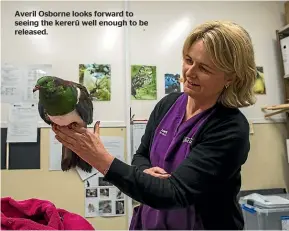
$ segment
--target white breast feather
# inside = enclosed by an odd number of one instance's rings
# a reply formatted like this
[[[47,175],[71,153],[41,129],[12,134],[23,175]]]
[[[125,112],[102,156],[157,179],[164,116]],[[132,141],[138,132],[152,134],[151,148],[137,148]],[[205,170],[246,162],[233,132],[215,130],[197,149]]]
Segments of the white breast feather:
[[[73,111],[65,115],[57,116],[52,116],[48,115],[51,121],[60,126],[66,126],[74,122],[75,122],[84,126],[85,123],[84,122],[79,115],[76,110]],[[79,88],[77,88],[77,103],[79,102],[79,98],[81,94],[81,92]]]

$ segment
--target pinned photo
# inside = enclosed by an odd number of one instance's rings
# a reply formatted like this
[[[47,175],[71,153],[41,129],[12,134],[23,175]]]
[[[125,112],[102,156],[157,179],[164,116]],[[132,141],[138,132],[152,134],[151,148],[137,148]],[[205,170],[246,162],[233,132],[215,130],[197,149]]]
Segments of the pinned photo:
[[[124,193],[122,192],[118,189],[116,189],[116,199],[124,199]]]
[[[98,175],[96,174],[90,177],[84,181],[85,185],[86,188],[95,187],[99,186],[98,185]]]
[[[96,209],[95,208],[93,204],[91,203],[89,203],[88,206],[88,213],[94,213]]]
[[[120,201],[115,201],[115,213],[118,214],[124,214],[125,213],[124,208],[124,201],[122,200]]]
[[[100,197],[101,199],[105,199],[109,198],[110,193],[109,192],[109,188],[101,188],[100,191]]]
[[[109,182],[104,180],[104,177],[99,177],[99,186],[112,186],[114,185]]]
[[[97,197],[86,197],[85,206],[85,217],[96,217],[98,214],[98,206],[97,208],[98,202],[97,204],[98,200]]]
[[[87,187],[86,192],[86,197],[97,197],[98,196],[97,189],[98,188],[88,189]]]
[[[134,100],[156,100],[157,98],[157,89],[156,70],[156,66],[138,65],[132,65],[131,68],[131,99]]]
[[[257,69],[256,74],[256,80],[254,86],[254,92],[255,94],[259,94],[263,95],[266,94],[266,87],[264,74],[264,70],[262,66],[257,66],[256,69]]]
[[[165,81],[165,94],[169,94],[175,92],[181,92],[180,80],[180,76],[179,74],[175,74],[167,73],[164,75]]]
[[[101,200],[103,201],[99,201],[99,214],[111,214],[112,212],[112,204],[111,200]]]
[[[90,64],[79,64],[79,83],[86,87],[94,101],[110,101],[111,99],[111,68],[110,64],[99,64],[94,63]]]

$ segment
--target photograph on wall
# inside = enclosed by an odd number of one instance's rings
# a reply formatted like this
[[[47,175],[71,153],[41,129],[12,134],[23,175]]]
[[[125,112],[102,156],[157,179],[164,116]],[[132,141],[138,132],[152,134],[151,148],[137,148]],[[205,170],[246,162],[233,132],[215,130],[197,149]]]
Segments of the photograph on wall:
[[[165,81],[165,94],[169,94],[173,92],[181,92],[180,80],[180,76],[179,74],[175,74],[167,73],[164,75]]]
[[[85,197],[85,217],[93,217],[122,216],[126,215],[125,206],[125,194],[112,184],[104,180],[103,174],[97,174],[89,178],[84,181]]]
[[[118,189],[116,189],[116,199],[124,199],[124,193]]]
[[[98,64],[94,63],[92,64],[79,64],[79,83],[86,87],[92,97],[93,101],[110,101],[111,99],[111,66],[108,64]]]
[[[110,200],[100,200],[99,203],[99,214],[104,216],[111,215],[112,213],[112,201]]]
[[[109,197],[109,188],[101,188],[100,191],[100,199],[108,199]]]
[[[99,178],[97,174],[94,175],[90,177],[85,180],[84,179],[85,186],[86,188],[93,187],[97,187],[98,185],[98,178]]]
[[[124,210],[125,205],[124,204],[124,200],[118,200],[120,201],[115,201],[115,214],[118,215],[124,215],[125,213],[125,208]]]
[[[156,100],[157,98],[157,93],[156,72],[156,66],[136,65],[132,65],[131,68],[131,99],[134,100]]]
[[[266,94],[266,88],[264,76],[264,72],[263,67],[259,66],[257,66],[257,74],[255,83],[254,88],[254,93],[257,94]]]
[[[100,176],[99,177],[98,179],[100,180],[98,180],[99,186],[112,186],[114,185],[109,182],[104,180],[104,177]]]
[[[96,187],[88,187],[90,188],[85,188],[85,217],[93,217],[97,216],[98,212],[98,206],[97,208],[98,198],[98,192]]]

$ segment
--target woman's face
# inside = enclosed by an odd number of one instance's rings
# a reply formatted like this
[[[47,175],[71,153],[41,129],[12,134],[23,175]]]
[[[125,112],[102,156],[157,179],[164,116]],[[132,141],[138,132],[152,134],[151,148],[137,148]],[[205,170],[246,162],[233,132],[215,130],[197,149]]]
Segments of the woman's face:
[[[184,92],[193,98],[203,100],[201,101],[207,100],[209,101],[217,99],[222,91],[225,85],[230,82],[225,77],[225,73],[217,69],[211,60],[207,53],[204,45],[202,40],[198,40],[200,41],[195,42],[188,51],[188,54],[185,55],[183,62],[183,67],[182,72],[184,80]]]

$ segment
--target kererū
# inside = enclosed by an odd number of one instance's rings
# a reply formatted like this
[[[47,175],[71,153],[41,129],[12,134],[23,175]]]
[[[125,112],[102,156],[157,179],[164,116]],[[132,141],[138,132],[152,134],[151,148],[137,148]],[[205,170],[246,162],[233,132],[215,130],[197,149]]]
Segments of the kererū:
[[[44,76],[39,78],[33,90],[33,93],[39,90],[39,96],[38,109],[40,117],[48,124],[51,125],[56,124],[60,126],[68,126],[73,123],[77,123],[85,127],[93,122],[93,105],[91,97],[86,89],[83,85],[70,81],[65,80],[54,76]],[[85,172],[91,172],[92,166],[79,157],[79,156],[72,151],[62,145],[62,154],[61,167],[63,171],[66,171],[77,166]]]

